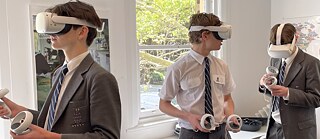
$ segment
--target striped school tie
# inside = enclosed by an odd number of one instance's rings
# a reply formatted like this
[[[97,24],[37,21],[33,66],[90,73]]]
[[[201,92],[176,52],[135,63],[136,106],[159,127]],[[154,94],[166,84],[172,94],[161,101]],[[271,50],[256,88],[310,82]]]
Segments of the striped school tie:
[[[279,85],[283,85],[284,84],[285,74],[286,63],[287,62],[283,61],[280,71],[279,76]],[[280,98],[279,96],[275,96],[273,106],[273,108],[272,112],[273,112],[279,109],[279,104]]]
[[[211,87],[210,70],[210,62],[208,58],[209,57],[205,57],[204,59],[205,63],[205,113],[208,114],[214,115],[213,110],[212,104]]]
[[[50,105],[49,110],[48,123],[47,130],[50,131],[51,131],[53,122],[55,117],[56,106],[59,95],[61,89],[62,83],[66,74],[68,71],[67,64],[66,64],[61,68],[60,73],[58,78],[58,82],[55,88],[54,92],[52,96]]]

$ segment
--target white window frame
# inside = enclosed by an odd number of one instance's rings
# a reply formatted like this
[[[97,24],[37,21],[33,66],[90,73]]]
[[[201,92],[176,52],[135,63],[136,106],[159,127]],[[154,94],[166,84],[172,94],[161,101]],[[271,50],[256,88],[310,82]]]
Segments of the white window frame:
[[[140,74],[139,65],[140,63],[139,58],[139,54],[140,50],[152,50],[175,49],[179,49],[183,48],[184,49],[191,48],[191,44],[187,45],[142,45],[138,44],[137,47],[137,55],[138,57],[136,62],[138,65],[136,71],[137,69],[138,75],[137,81],[138,89],[138,95],[139,117],[140,121],[146,119],[151,119],[153,118],[158,119],[157,117],[165,115],[159,109],[145,110],[141,110],[141,96],[139,88],[140,82],[139,84],[140,78]],[[204,6],[199,8],[200,12],[213,13],[214,13],[221,18],[221,10],[222,4],[221,6],[222,1],[220,0],[200,0],[200,6]],[[224,54],[224,50],[222,46],[220,51],[218,51],[212,52],[213,55],[219,58],[220,58],[224,59],[223,54]]]

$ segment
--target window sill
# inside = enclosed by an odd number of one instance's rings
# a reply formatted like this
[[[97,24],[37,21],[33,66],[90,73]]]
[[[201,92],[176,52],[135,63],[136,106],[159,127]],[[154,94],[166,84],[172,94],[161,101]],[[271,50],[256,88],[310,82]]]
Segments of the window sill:
[[[162,116],[158,116],[140,119],[140,120],[137,126],[130,128],[126,130],[128,137],[133,137],[141,139],[160,139],[168,137],[174,136],[174,129],[177,122],[177,118],[165,115],[160,115]]]
[[[159,115],[161,116],[157,116],[145,118],[141,118],[139,121],[138,125],[132,128],[128,129],[129,130],[139,130],[141,128],[146,128],[159,125],[170,123],[175,123],[177,122],[177,118],[166,115]]]

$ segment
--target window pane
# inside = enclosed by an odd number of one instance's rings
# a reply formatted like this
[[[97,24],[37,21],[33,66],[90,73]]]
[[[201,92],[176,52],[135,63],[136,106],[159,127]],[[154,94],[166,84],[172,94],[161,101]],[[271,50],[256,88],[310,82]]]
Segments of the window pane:
[[[141,97],[140,101],[141,105],[141,112],[145,113],[149,111],[153,112],[158,109],[159,98],[158,93],[161,89],[166,72],[166,68],[187,52],[189,49],[188,47],[178,48],[177,46],[189,45],[188,30],[189,25],[188,24],[190,16],[196,12],[196,0],[136,0],[136,4],[137,38],[139,46],[139,53],[140,57],[139,61],[140,73],[140,91]],[[149,114],[141,114],[144,115],[151,115]],[[174,99],[173,103],[175,103]]]
[[[188,44],[188,24],[190,15],[195,13],[196,1],[194,0],[137,0],[136,16],[137,26],[137,38],[140,45],[181,45]]]
[[[169,66],[182,56],[189,52],[189,48],[181,48],[179,49],[172,49],[144,50],[140,50],[140,83],[141,107],[141,111],[148,111],[158,109],[159,99],[158,94],[162,86],[165,76],[168,65]],[[175,105],[175,100],[173,102]]]

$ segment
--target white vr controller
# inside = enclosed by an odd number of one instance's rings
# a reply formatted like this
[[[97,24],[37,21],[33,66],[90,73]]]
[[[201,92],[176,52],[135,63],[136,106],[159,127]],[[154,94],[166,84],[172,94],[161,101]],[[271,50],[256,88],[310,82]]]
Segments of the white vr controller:
[[[240,131],[241,128],[243,124],[243,121],[241,117],[237,115],[234,114],[230,115],[227,119],[226,124],[227,128],[231,129],[231,131]],[[232,119],[235,118],[236,118],[237,122],[236,124],[235,121]]]
[[[0,101],[0,105],[9,111],[9,114],[8,114],[2,117],[8,119],[10,118],[12,113],[11,112],[11,111],[7,105],[2,101]],[[5,89],[0,89],[0,99],[4,97],[8,92],[9,94],[9,90],[4,88]]]
[[[205,129],[210,131],[215,130],[216,127],[220,125],[219,124],[215,122],[214,117],[213,115],[209,114],[204,114],[201,119],[200,122],[201,127]],[[238,131],[240,130],[243,123],[243,122],[240,116],[233,114],[228,117],[226,122],[226,126],[233,131]],[[233,118],[235,117],[237,119],[238,123],[234,123]]]
[[[18,135],[26,134],[30,132],[29,126],[31,125],[33,118],[33,116],[31,112],[27,111],[23,111],[19,113],[13,118],[13,119],[11,123],[11,131]]]
[[[219,124],[216,123],[213,115],[209,114],[204,114],[201,119],[200,122],[201,127],[207,130],[212,131],[210,130],[215,130],[215,129]]]
[[[269,65],[266,69],[266,73],[271,76],[269,76],[263,80],[264,86],[269,89],[269,86],[275,85],[277,84],[277,80],[276,76],[278,75],[279,71],[276,67],[270,66]]]

